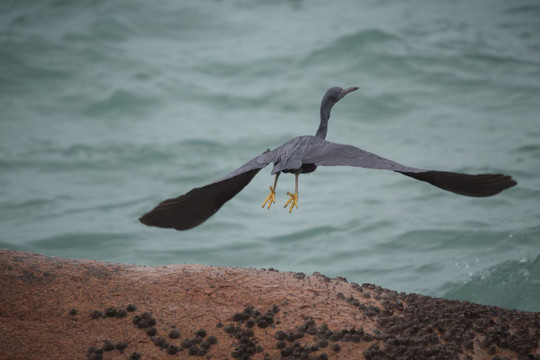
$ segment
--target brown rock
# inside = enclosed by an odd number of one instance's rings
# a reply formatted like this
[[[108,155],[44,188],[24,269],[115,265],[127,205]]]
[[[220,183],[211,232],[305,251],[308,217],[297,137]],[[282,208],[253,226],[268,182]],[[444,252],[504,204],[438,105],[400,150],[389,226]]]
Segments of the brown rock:
[[[294,273],[250,269],[195,265],[176,265],[151,267],[57,258],[23,252],[0,250],[0,359],[96,359],[102,355],[112,359],[136,358],[147,359],[202,358],[305,359],[392,359],[429,358],[445,359],[464,358],[481,359],[506,358],[539,359],[540,314],[515,311],[500,308],[394,292],[369,284],[360,285],[318,274],[301,277]],[[182,336],[170,338],[171,331]]]

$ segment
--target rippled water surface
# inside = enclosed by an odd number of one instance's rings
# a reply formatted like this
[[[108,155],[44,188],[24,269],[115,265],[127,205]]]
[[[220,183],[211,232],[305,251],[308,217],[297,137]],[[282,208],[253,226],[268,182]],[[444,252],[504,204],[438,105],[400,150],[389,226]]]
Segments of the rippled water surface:
[[[540,312],[540,36],[540,4],[536,1],[455,1],[451,2],[409,1],[163,1],[16,1],[0,2],[0,247],[60,256],[146,264],[194,263],[260,267],[346,276],[350,281],[375,283],[388,288]],[[136,219],[159,202],[215,180],[268,148],[276,147],[293,136],[314,133],[318,125],[320,101],[328,86],[360,86],[333,109],[328,136],[329,141],[352,144],[411,166],[463,172],[504,172],[516,178],[520,185],[495,197],[483,199],[458,196],[390,172],[350,168],[322,168],[300,178],[300,207],[291,214],[281,207],[294,187],[293,175],[281,175],[274,207],[269,210],[259,208],[273,180],[269,168],[261,171],[248,187],[202,226],[185,232],[144,227]]]

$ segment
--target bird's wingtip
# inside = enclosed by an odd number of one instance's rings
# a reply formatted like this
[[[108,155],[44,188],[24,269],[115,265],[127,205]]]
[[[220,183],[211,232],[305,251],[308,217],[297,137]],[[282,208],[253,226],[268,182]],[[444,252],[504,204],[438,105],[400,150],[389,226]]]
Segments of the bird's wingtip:
[[[416,173],[406,172],[400,172],[405,175],[423,181],[427,182],[442,189],[462,195],[476,197],[487,197],[495,195],[507,189],[517,185],[517,181],[508,175],[502,174],[482,174],[472,175],[442,171],[438,171],[428,170],[430,171]]]

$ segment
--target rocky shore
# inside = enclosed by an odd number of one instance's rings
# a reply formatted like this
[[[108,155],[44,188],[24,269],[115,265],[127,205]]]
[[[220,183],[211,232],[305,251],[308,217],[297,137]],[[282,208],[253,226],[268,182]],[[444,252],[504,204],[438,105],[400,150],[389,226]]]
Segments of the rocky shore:
[[[329,278],[317,272],[309,276],[302,273],[281,272],[274,269],[252,269],[194,265],[142,266],[50,257],[31,253],[0,249],[0,359],[111,359],[322,359],[540,359],[540,314],[396,292],[373,285],[350,283],[344,278]]]

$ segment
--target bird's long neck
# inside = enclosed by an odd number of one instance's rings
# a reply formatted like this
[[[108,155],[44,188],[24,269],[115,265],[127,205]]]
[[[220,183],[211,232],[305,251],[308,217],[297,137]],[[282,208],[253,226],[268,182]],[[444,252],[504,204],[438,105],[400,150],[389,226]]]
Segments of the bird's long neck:
[[[320,117],[320,124],[318,129],[316,133],[316,136],[320,138],[325,139],[327,134],[328,123],[331,109],[334,104],[333,102],[326,100],[328,99],[323,99],[322,104],[321,102]]]

